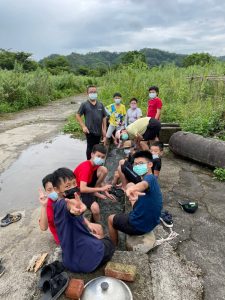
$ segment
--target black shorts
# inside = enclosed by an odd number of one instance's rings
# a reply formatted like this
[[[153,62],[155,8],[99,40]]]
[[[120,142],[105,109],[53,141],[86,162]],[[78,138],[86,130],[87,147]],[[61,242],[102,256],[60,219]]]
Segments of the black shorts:
[[[129,235],[142,235],[146,233],[144,233],[139,231],[134,228],[129,222],[129,214],[121,213],[120,214],[116,214],[113,219],[113,226],[115,229],[125,233]]]
[[[90,209],[92,204],[93,204],[94,201],[95,203],[94,194],[92,193],[81,193],[81,197],[82,201],[87,207],[89,209]],[[86,186],[91,187],[95,187],[98,177],[97,176],[97,170],[95,170],[93,174],[92,181]]]
[[[141,177],[138,175],[133,171],[133,167],[131,163],[129,161],[125,161],[123,165],[121,165],[121,170],[128,182],[132,182],[132,183],[136,184],[142,181]]]
[[[115,247],[112,241],[109,237],[108,238],[107,236],[100,240],[103,242],[104,246],[104,255],[102,260],[98,267],[100,267],[104,265],[106,263],[111,259],[115,251]]]
[[[146,141],[150,140],[154,140],[157,137],[159,137],[159,133],[161,128],[161,124],[160,121],[153,118],[152,117],[149,121],[149,123],[145,132],[143,135],[143,139]]]
[[[81,193],[80,196],[81,194],[81,199],[83,203],[87,206],[88,209],[90,209],[92,204],[94,203],[92,202],[96,202],[95,201],[93,193]]]

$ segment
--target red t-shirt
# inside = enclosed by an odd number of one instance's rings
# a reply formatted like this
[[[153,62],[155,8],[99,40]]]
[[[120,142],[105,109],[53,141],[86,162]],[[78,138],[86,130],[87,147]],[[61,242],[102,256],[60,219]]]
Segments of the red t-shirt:
[[[97,170],[99,166],[96,166],[92,164],[90,160],[88,160],[83,162],[76,167],[74,171],[74,174],[76,178],[77,186],[80,187],[80,181],[87,182],[87,185],[91,183],[93,175],[93,173]]]
[[[159,98],[157,97],[153,99],[149,99],[148,102],[148,106],[147,117],[155,118],[157,111],[157,109],[161,109],[162,107],[162,100]]]
[[[46,208],[47,215],[48,221],[49,230],[50,230],[53,236],[56,243],[59,244],[60,244],[57,232],[54,221],[54,214],[53,205],[54,201],[49,198],[48,199],[48,200]]]

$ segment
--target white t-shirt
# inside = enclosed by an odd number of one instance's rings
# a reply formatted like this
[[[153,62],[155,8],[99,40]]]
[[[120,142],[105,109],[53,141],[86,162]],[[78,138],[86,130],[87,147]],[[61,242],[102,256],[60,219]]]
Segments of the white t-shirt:
[[[142,112],[140,108],[136,108],[136,109],[129,108],[127,111],[126,117],[125,120],[125,125],[127,126],[135,121],[139,118],[142,117]]]

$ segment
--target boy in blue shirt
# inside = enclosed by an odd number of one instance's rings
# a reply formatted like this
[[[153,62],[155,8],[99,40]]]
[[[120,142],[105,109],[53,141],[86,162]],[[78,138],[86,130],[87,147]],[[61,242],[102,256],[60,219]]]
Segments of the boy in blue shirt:
[[[53,204],[54,212],[54,221],[62,250],[62,257],[64,266],[72,272],[79,272],[88,273],[93,271],[110,260],[115,250],[115,248],[112,242],[108,237],[104,237],[103,234],[102,226],[98,224],[93,224],[83,217],[83,213],[86,209],[85,204],[80,199],[79,195],[75,192],[74,199],[65,199],[65,194],[66,187],[69,181],[74,180],[74,175],[72,171],[66,168],[61,168],[52,173],[53,178],[52,182],[54,189],[58,195],[58,200]]]
[[[141,177],[142,181],[136,184],[132,183],[128,183],[126,190],[126,194],[130,201],[133,209],[129,214],[123,213],[114,215],[110,215],[108,219],[109,233],[110,237],[115,245],[119,244],[118,243],[118,230],[127,234],[132,235],[142,235],[151,231],[160,223],[160,218],[162,206],[162,196],[159,185],[156,178],[152,173],[152,154],[148,151],[137,151],[133,156],[134,161],[133,166],[133,171]]]

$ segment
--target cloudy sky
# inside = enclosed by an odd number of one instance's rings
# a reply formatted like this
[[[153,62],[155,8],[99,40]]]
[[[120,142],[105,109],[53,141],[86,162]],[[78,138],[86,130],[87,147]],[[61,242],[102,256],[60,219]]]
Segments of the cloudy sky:
[[[225,55],[225,0],[220,0],[0,0],[0,48],[18,51],[25,51],[33,53],[36,60],[53,53],[66,54],[73,52],[84,53],[103,50],[116,51],[116,52],[142,49],[147,47],[160,49],[178,53],[208,52],[213,55]]]

